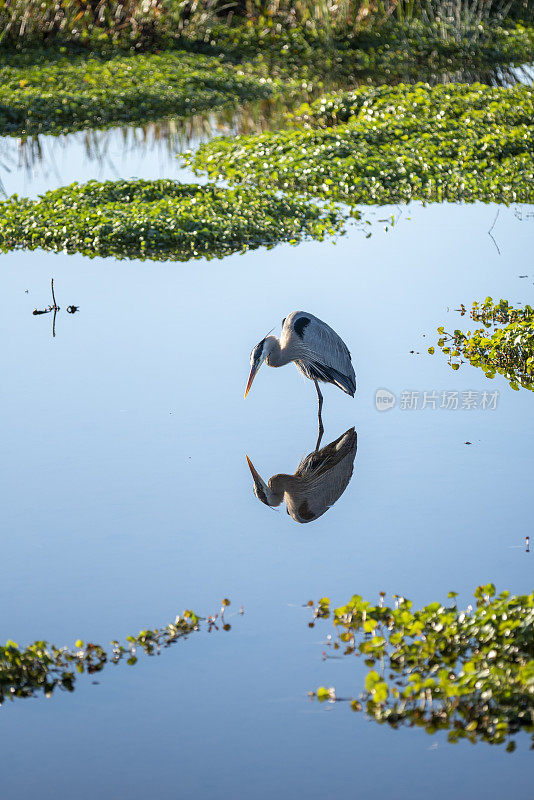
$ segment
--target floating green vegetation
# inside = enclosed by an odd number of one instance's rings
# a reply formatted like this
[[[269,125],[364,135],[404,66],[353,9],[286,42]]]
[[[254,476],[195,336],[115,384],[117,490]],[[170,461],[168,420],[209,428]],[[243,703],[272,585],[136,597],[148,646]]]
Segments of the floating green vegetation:
[[[108,58],[94,54],[87,55],[43,52],[15,55],[0,62],[0,134],[26,134],[44,132],[67,132],[79,128],[101,126],[122,122],[142,122],[173,114],[179,116],[243,101],[268,97],[273,94],[273,81],[248,69],[222,63],[219,58],[179,51],[166,52],[159,54],[136,54],[116,55]]]
[[[458,329],[449,334],[442,326],[437,329],[440,336],[438,344],[443,353],[447,355],[452,368],[457,370],[464,359],[473,365],[482,368],[488,378],[493,379],[496,373],[505,377],[515,391],[521,386],[534,392],[534,309],[528,305],[521,309],[515,309],[502,299],[494,305],[492,297],[488,297],[483,303],[474,302],[470,314],[473,320],[483,323],[484,327],[465,333]],[[466,312],[466,308],[462,304],[461,311],[463,316]],[[434,354],[434,347],[429,347],[429,353]]]
[[[0,134],[24,135],[45,132],[57,133],[124,122],[145,122],[164,117],[188,115],[227,104],[268,97],[279,91],[289,101],[297,91],[317,89],[322,83],[338,89],[358,81],[387,82],[401,78],[409,82],[427,76],[431,81],[445,79],[437,73],[459,71],[470,81],[473,71],[494,66],[527,63],[532,61],[534,34],[531,26],[507,22],[504,28],[499,14],[452,26],[442,17],[432,20],[403,17],[394,23],[390,13],[372,13],[366,0],[345,18],[336,4],[327,3],[319,15],[319,4],[306,10],[301,3],[271,4],[270,12],[253,14],[245,21],[254,4],[191,4],[173,0],[149,3],[102,0],[96,6],[77,0],[14,0],[13,4],[0,1],[0,41],[8,45],[0,55]],[[337,24],[327,24],[337,14]]]
[[[37,641],[22,650],[16,642],[8,641],[5,646],[0,646],[0,705],[7,699],[34,697],[42,691],[48,698],[56,688],[68,691],[74,691],[77,674],[101,672],[107,663],[116,664],[125,658],[130,666],[137,662],[136,649],[140,648],[149,656],[159,654],[161,650],[199,630],[201,618],[192,611],[187,610],[172,623],[161,629],[141,631],[137,636],[128,636],[124,645],[116,641],[111,641],[111,648],[108,653],[102,646],[92,643],[85,644],[80,640],[76,642],[74,648],[63,647],[59,648],[44,641]],[[224,619],[224,609],[230,602],[224,599],[219,621],[225,631],[231,627]],[[217,616],[207,619],[208,628],[216,627]]]
[[[342,220],[335,210],[324,209],[293,197],[281,197],[251,188],[226,189],[167,180],[129,181],[76,183],[47,193],[36,200],[13,196],[0,204],[0,248],[4,251],[20,247],[82,253],[91,257],[98,256],[184,261],[195,258],[222,257],[231,253],[287,241],[293,244],[306,236],[321,240],[327,235],[342,231]]]
[[[301,116],[318,124],[331,121],[334,113],[347,117],[344,124],[322,129],[284,131],[253,136],[214,139],[185,158],[198,172],[205,171],[211,178],[223,178],[234,183],[256,184],[349,203],[381,204],[419,200],[530,202],[534,199],[534,128],[532,124],[534,107],[532,87],[520,86],[509,89],[481,86],[453,85],[433,87],[419,83],[414,86],[400,85],[394,88],[363,89],[314,103],[311,109],[301,109]]]
[[[433,87],[421,83],[411,86],[400,85],[392,86],[363,87],[347,92],[334,93],[320,98],[309,105],[302,105],[294,115],[295,121],[311,127],[325,128],[349,122],[356,126],[388,123],[400,117],[406,133],[413,133],[416,129],[424,133],[436,126],[443,131],[454,125],[474,126],[487,128],[496,125],[516,126],[533,124],[534,110],[534,90],[530,87],[517,85],[504,91],[500,88],[477,84],[437,85]]]
[[[396,728],[404,724],[424,727],[429,734],[447,729],[450,743],[465,737],[474,743],[480,740],[499,745],[508,740],[507,750],[515,749],[515,742],[509,738],[521,730],[534,732],[534,594],[515,596],[506,591],[496,596],[493,583],[476,589],[476,608],[459,611],[455,603],[445,606],[436,601],[418,610],[413,610],[411,601],[398,597],[394,607],[373,604],[356,595],[346,605],[331,611],[329,598],[321,599],[315,610],[315,618],[332,618],[338,634],[332,648],[349,656],[362,656],[370,669],[365,680],[365,691],[350,704],[355,712],[364,709],[370,718]],[[315,694],[319,700],[336,700],[335,689],[320,687]],[[457,595],[451,591],[449,599]]]
[[[529,25],[508,23],[504,27],[498,19],[470,23],[450,24],[443,21],[413,18],[396,21],[391,17],[372,20],[372,14],[357,24],[333,27],[323,24],[292,26],[273,18],[247,25],[226,26],[216,24],[199,36],[189,32],[184,40],[184,45],[210,53],[224,53],[225,57],[234,61],[248,60],[258,67],[267,66],[270,75],[313,81],[344,82],[367,79],[374,83],[398,78],[421,80],[422,71],[429,74],[442,70],[474,69],[489,65],[531,62],[533,54],[534,29]],[[366,11],[371,10],[367,2]]]

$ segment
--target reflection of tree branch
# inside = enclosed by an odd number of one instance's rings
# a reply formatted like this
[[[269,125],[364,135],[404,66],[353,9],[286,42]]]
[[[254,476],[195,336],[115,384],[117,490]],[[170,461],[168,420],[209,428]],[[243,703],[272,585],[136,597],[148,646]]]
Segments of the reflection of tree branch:
[[[495,245],[499,255],[501,255],[501,253],[498,245],[492,233],[494,227],[499,216],[500,212],[500,207],[499,207],[496,214],[495,218],[489,230],[488,229],[488,233]]]
[[[51,288],[53,303],[53,308],[54,312],[53,316],[52,333],[54,339],[55,337],[55,329],[56,315],[58,310],[60,310],[56,303],[54,291],[54,281],[51,277]]]
[[[47,314],[53,312],[52,333],[53,338],[55,338],[55,326],[57,313],[61,310],[56,301],[54,289],[54,279],[51,277],[51,284],[52,304],[45,309],[34,309],[33,315],[38,315]],[[77,312],[79,310],[79,306],[70,305],[67,309],[68,313],[72,314]]]
[[[53,307],[55,310],[59,310],[59,308],[56,303],[54,291],[54,280],[55,279],[51,278],[51,290],[53,303]]]

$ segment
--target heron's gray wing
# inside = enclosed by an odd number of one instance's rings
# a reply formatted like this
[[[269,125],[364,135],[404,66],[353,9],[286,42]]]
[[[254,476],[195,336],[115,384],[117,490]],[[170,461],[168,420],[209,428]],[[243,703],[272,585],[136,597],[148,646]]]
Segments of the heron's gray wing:
[[[314,451],[302,459],[295,472],[295,477],[304,478],[310,478],[321,474],[325,471],[329,471],[331,468],[344,459],[347,455],[351,455],[353,461],[355,456],[357,448],[357,434],[353,426],[332,442],[326,445],[318,451]]]
[[[357,452],[357,435],[353,427],[339,438],[321,450],[306,457],[299,466],[292,481],[286,482],[284,496],[289,514],[299,523],[311,522],[324,514],[341,496],[347,487],[353,473],[354,460]]]
[[[306,312],[294,312],[285,319],[284,332],[290,327],[297,346],[302,350],[302,357],[297,365],[309,378],[333,383],[337,385],[349,394],[354,395],[356,388],[355,374],[350,353],[346,345],[336,332],[327,324],[313,315]]]

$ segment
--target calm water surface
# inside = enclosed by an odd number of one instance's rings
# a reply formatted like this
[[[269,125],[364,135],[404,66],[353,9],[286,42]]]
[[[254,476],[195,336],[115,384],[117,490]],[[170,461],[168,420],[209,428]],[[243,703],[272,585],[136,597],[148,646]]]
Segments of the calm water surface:
[[[531,393],[511,391],[500,376],[491,382],[469,364],[454,373],[441,355],[427,355],[438,325],[470,327],[453,309],[489,295],[515,302],[534,302],[534,208],[501,208],[490,238],[496,206],[413,205],[407,208],[366,209],[373,222],[371,239],[355,228],[336,243],[307,243],[186,264],[94,259],[35,251],[2,255],[2,485],[3,549],[0,565],[1,641],[13,637],[21,646],[41,637],[59,645],[80,638],[101,643],[170,621],[185,607],[204,615],[218,611],[223,596],[246,613],[231,618],[230,632],[199,633],[135,667],[109,666],[96,680],[82,676],[74,693],[5,704],[0,710],[3,798],[58,797],[74,789],[78,798],[312,798],[363,797],[532,799],[531,763],[526,736],[514,754],[483,744],[450,746],[442,734],[431,738],[419,730],[392,731],[351,712],[347,706],[311,704],[307,691],[334,684],[340,696],[358,693],[364,672],[356,660],[322,660],[328,622],[309,630],[304,602],[327,595],[338,605],[356,592],[374,600],[380,591],[403,594],[419,604],[443,598],[453,588],[466,605],[476,585],[490,581],[517,594],[532,590],[532,554],[525,554],[524,537],[532,534],[530,507],[534,437]],[[355,400],[328,386],[325,391],[325,445],[354,425],[359,439],[353,477],[339,501],[317,520],[304,525],[256,500],[245,452],[265,479],[278,472],[292,473],[302,457],[313,450],[317,433],[315,389],[292,368],[261,370],[247,400],[243,401],[250,349],[292,309],[308,310],[330,323],[350,345],[359,384]],[[117,131],[100,166],[84,156],[84,133],[61,141],[45,136],[46,168],[33,177],[20,165],[2,177],[8,193],[35,194],[78,178],[191,176],[155,147],[125,149]],[[376,411],[376,389],[394,392],[499,391],[496,410],[404,410]],[[32,317],[32,310],[48,305],[51,276],[61,310],[52,339],[50,315]],[[69,303],[81,306],[76,316],[64,312]],[[394,214],[394,228],[380,221]]]

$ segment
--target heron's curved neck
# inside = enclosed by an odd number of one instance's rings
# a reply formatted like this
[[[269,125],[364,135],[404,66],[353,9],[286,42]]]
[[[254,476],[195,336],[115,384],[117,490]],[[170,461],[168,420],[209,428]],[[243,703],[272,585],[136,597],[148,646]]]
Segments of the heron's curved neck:
[[[266,341],[268,348],[268,353],[266,360],[267,365],[271,367],[280,367],[289,363],[294,359],[289,349],[285,347],[281,347],[279,339],[274,336],[269,336]]]

